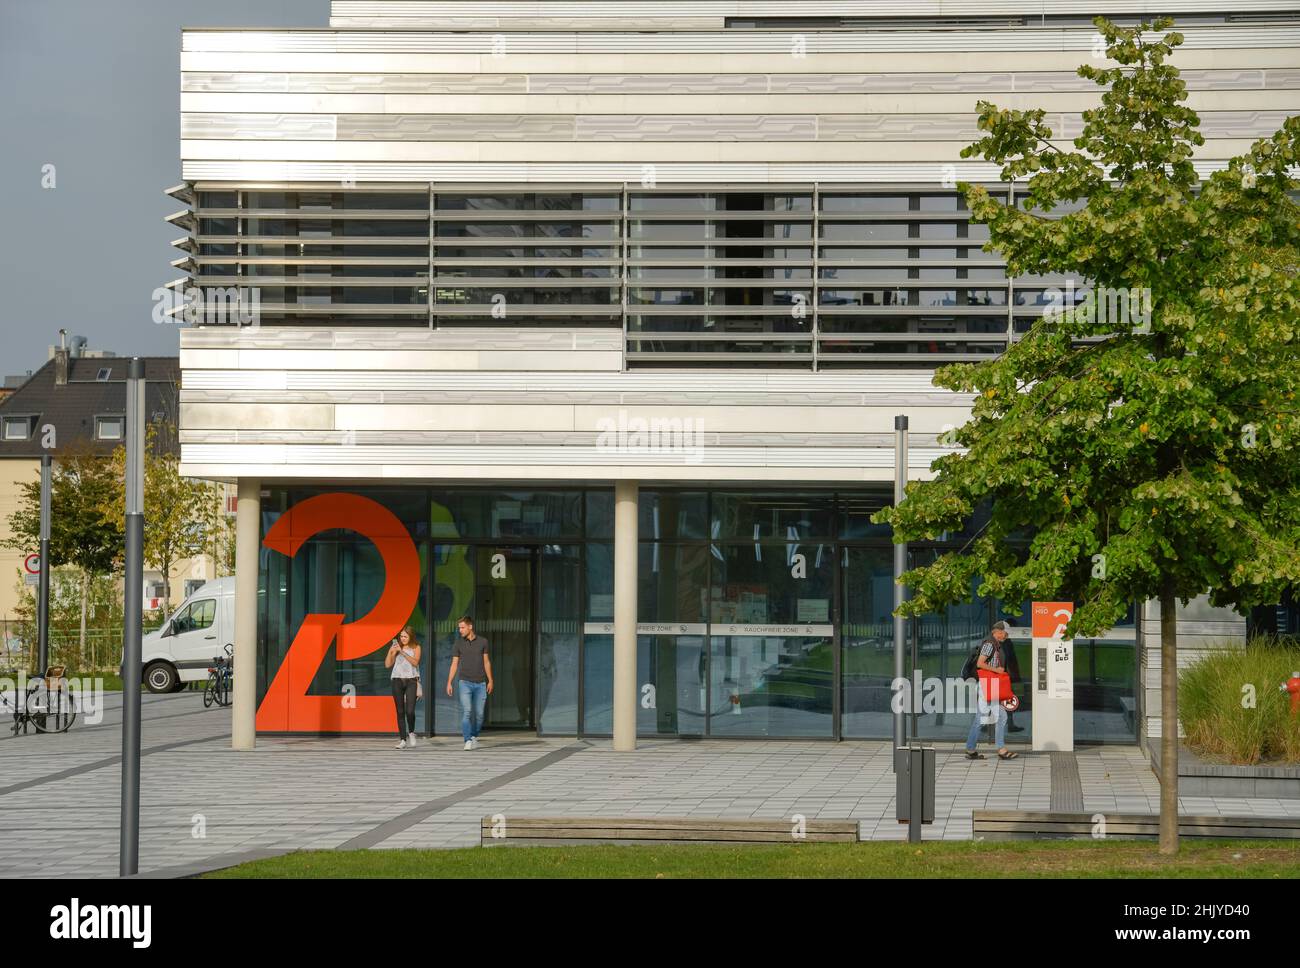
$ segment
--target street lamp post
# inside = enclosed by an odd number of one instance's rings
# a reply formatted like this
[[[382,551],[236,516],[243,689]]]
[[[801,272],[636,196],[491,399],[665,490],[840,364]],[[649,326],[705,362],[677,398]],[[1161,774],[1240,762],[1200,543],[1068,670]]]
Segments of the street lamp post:
[[[43,676],[49,666],[49,624],[51,508],[52,474],[52,458],[48,453],[41,456],[40,490],[39,554],[40,562],[38,577],[38,660],[36,674]]]
[[[895,543],[894,548],[894,677],[895,686],[901,684],[905,677],[906,620],[896,612],[906,600],[906,589],[899,580],[907,566],[907,543]],[[908,416],[898,414],[895,418],[896,441],[895,446],[895,485],[894,502],[895,508],[904,499],[908,465]],[[895,751],[906,745],[906,729],[905,714],[896,697],[892,697],[895,710],[893,717],[893,737]]]
[[[124,583],[122,774],[120,833],[120,875],[127,876],[138,872],[141,726],[141,679],[143,578],[144,404],[144,361],[137,357],[131,359],[128,369],[126,412],[125,527],[126,561]]]

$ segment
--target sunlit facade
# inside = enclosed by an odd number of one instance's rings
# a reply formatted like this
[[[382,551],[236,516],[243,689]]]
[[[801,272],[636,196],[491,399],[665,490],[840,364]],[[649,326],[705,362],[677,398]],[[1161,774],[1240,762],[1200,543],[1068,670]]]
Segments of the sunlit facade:
[[[908,477],[927,477],[943,431],[968,417],[970,399],[931,386],[935,366],[1001,353],[1064,288],[1086,293],[1086,280],[1009,276],[955,187],[974,181],[1021,205],[1024,190],[959,151],[976,137],[975,101],[1044,109],[1064,145],[1098,95],[1074,69],[1094,57],[1094,11],[1130,20],[1148,4],[1050,2],[1028,17],[1013,3],[985,3],[968,16],[937,5],[829,0],[797,6],[764,2],[334,2],[329,30],[185,30],[181,56],[182,202],[178,288],[256,296],[254,318],[206,320],[182,331],[181,447],[187,474],[239,483],[241,519],[262,540],[256,569],[246,548],[239,601],[257,600],[244,648],[257,657],[256,729],[264,731],[382,731],[393,714],[378,650],[408,620],[427,647],[422,729],[452,733],[457,711],[442,694],[455,618],[470,612],[497,649],[500,689],[489,702],[489,725],[560,735],[663,735],[832,739],[889,736],[893,579],[890,534],[867,519],[892,497],[896,416],[909,418]],[[1297,112],[1300,24],[1281,4],[1188,2],[1178,60],[1207,140],[1195,163],[1208,173]],[[1101,639],[1076,643],[1075,736],[1082,742],[1136,742],[1160,735],[1149,604]],[[948,678],[1008,604],[981,600],[909,624],[909,668]],[[1185,648],[1244,634],[1240,616],[1193,605],[1179,627]],[[962,738],[970,716],[945,709],[919,714],[912,726],[923,737]],[[966,541],[951,535],[910,550],[914,562]],[[636,576],[634,597],[617,588],[616,570]],[[349,690],[367,701],[338,710]]]

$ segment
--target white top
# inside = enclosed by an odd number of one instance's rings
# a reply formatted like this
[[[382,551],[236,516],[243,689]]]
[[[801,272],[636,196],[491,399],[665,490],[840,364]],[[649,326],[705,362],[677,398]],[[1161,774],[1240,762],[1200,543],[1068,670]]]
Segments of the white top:
[[[419,672],[414,664],[415,652],[411,646],[401,648],[394,661],[391,678],[418,678]]]

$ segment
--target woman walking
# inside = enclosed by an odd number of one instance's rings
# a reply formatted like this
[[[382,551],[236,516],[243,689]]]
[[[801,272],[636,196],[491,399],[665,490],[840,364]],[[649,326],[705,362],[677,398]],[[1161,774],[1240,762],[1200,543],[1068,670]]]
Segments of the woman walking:
[[[417,737],[415,732],[416,702],[420,695],[419,682],[420,645],[415,642],[412,628],[407,625],[390,645],[385,661],[385,667],[392,669],[392,692],[396,708],[399,738],[395,748],[399,750],[417,745]]]

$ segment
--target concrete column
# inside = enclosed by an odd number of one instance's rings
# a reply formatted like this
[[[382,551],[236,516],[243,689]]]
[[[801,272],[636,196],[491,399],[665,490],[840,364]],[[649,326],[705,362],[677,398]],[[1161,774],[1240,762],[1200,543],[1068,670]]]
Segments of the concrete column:
[[[257,607],[260,537],[260,493],[261,483],[260,479],[240,478],[238,482],[236,536],[234,670],[232,706],[232,750],[252,750],[255,746]]]
[[[638,553],[637,540],[638,518],[638,484],[634,481],[618,481],[615,485],[614,574],[613,737],[613,748],[618,751],[634,751],[636,746],[637,673],[637,637]]]

